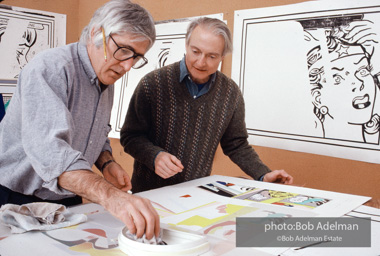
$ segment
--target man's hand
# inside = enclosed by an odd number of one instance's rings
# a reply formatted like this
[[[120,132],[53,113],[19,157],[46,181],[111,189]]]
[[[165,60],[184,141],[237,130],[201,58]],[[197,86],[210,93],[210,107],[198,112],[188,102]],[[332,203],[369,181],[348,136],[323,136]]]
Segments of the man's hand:
[[[148,199],[143,198],[133,195],[124,192],[112,185],[99,175],[89,170],[75,170],[62,173],[57,180],[60,187],[70,191],[91,201],[101,205],[114,216],[121,220],[127,227],[131,233],[136,234],[139,238],[145,233],[147,239],[151,239],[154,235],[158,236],[160,231],[160,226],[159,215],[153,207]]]
[[[184,168],[180,160],[173,155],[166,152],[160,152],[157,156],[155,160],[155,173],[161,177],[165,179],[169,178],[180,172],[182,172],[183,168]]]
[[[105,169],[103,171],[103,175],[105,179],[116,187],[125,192],[131,190],[132,186],[129,175],[127,173],[120,165],[115,162],[110,163],[112,164],[107,165]]]
[[[135,195],[131,195],[126,193],[110,197],[107,201],[105,207],[110,213],[125,223],[128,229],[132,234],[136,234],[138,238],[142,237],[145,233],[147,239],[151,239],[154,235],[159,236],[160,228],[160,223],[159,216],[151,204],[149,200]]]
[[[274,171],[267,173],[264,177],[263,181],[266,182],[271,182],[276,183],[287,184],[289,185],[293,183],[293,177],[283,170],[274,170]]]

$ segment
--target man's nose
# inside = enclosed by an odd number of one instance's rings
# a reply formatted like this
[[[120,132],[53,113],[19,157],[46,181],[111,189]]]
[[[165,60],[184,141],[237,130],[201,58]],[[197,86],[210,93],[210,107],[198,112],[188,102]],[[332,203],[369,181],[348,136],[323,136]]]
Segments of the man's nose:
[[[128,72],[131,69],[134,64],[134,59],[132,58],[124,61],[121,61],[120,64],[123,68],[126,71],[124,72]]]
[[[201,55],[199,59],[198,58],[198,62],[203,66],[206,65],[206,56],[205,55]]]

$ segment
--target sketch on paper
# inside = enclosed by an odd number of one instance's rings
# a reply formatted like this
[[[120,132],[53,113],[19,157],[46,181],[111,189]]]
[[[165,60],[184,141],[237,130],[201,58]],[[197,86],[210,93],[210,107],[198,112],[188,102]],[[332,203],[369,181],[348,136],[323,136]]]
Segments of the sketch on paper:
[[[163,216],[160,214],[161,223],[164,223],[174,228],[178,227],[199,232],[201,232],[206,235],[212,235],[221,239],[234,240],[236,233],[236,217],[265,217],[289,218],[294,216],[289,213],[283,213],[279,211],[276,211],[261,209],[257,207],[247,206],[223,202],[214,201],[203,205],[180,212],[169,211],[173,214]],[[152,200],[152,203],[156,210],[161,214],[162,206],[161,204],[157,209],[158,204]]]
[[[380,117],[374,108],[376,101],[376,88],[380,85],[377,76],[380,72],[380,58],[379,36],[373,21],[364,19],[364,15],[349,15],[341,17],[333,17],[320,19],[300,20],[305,33],[305,40],[308,46],[307,59],[308,72],[310,83],[310,89],[312,97],[313,111],[318,119],[317,125],[321,125],[322,137],[370,143],[379,145],[379,125]],[[334,97],[340,96],[339,101]]]
[[[46,49],[64,45],[66,42],[66,15],[8,6],[2,6],[0,9],[0,55],[2,60],[0,64],[0,91],[3,95],[4,101],[8,102],[12,96],[16,86],[19,73],[24,66],[38,53]]]
[[[251,144],[325,155],[369,162],[380,163],[378,155],[380,148],[379,130],[380,126],[380,99],[377,95],[380,87],[378,76],[380,72],[380,5],[374,5],[372,1],[353,1],[349,3],[341,1],[312,1],[292,5],[240,11],[235,12],[233,68],[232,76],[242,90],[246,103],[246,122]]]
[[[111,123],[112,129],[108,137],[120,138],[120,131],[123,125],[131,97],[137,85],[142,77],[146,74],[154,70],[181,60],[185,54],[185,38],[187,26],[194,17],[176,20],[163,21],[156,24],[156,40],[151,49],[147,52],[146,57],[149,61],[147,65],[140,69],[132,69],[115,83],[115,94],[113,107],[111,117]],[[206,16],[221,19],[223,18],[223,14],[215,14]]]
[[[295,193],[279,191],[275,190],[252,187],[221,181],[217,181],[210,183],[206,184],[199,186],[199,187],[222,196],[231,197],[236,199],[247,200],[262,203],[285,206],[290,207],[313,210],[313,209],[331,201],[330,199],[316,197]]]

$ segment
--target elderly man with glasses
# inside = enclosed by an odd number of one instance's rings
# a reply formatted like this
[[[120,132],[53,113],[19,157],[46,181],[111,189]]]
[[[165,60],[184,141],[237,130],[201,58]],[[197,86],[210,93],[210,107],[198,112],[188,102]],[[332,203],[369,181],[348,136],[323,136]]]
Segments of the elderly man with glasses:
[[[140,237],[145,233],[148,239],[159,233],[159,217],[149,200],[125,193],[131,189],[130,177],[113,159],[109,140],[107,136],[110,130],[109,123],[114,93],[114,83],[132,68],[139,68],[146,64],[147,60],[144,55],[154,43],[155,37],[154,21],[151,16],[144,8],[127,0],[110,0],[95,12],[89,24],[83,31],[79,42],[44,51],[35,57],[20,73],[16,92],[8,109],[7,115],[0,124],[0,206],[7,203],[22,204],[33,202],[51,202],[72,205],[81,203],[81,197],[101,205],[117,218],[124,222],[131,232]],[[92,172],[93,163],[99,168],[104,177]]]

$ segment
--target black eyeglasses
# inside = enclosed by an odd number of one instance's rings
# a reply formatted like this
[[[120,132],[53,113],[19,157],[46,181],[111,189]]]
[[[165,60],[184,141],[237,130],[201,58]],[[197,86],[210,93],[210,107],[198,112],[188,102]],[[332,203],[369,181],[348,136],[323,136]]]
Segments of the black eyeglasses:
[[[117,48],[114,53],[113,56],[116,60],[121,61],[129,60],[129,59],[133,58],[133,64],[132,68],[137,69],[138,69],[144,66],[148,63],[148,61],[143,55],[139,54],[137,54],[134,50],[129,47],[120,47],[115,41],[110,34],[109,36],[115,44],[117,47]]]

